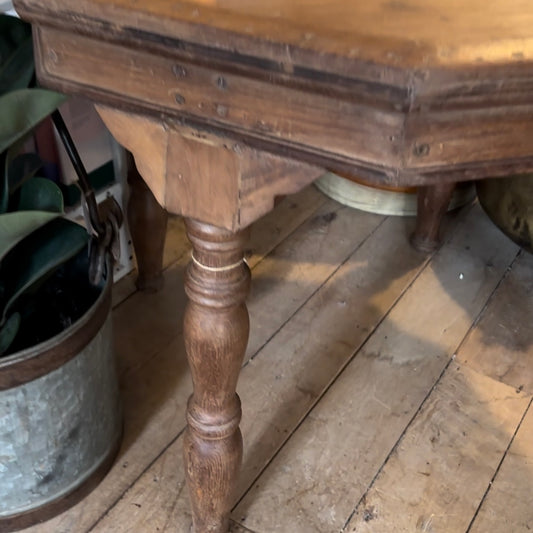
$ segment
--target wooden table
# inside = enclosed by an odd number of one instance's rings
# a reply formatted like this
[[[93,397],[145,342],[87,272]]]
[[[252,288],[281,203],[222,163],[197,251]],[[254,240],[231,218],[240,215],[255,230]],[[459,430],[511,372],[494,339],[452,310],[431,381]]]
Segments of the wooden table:
[[[529,0],[469,0],[388,0],[381,2],[359,2],[347,0],[148,0],[15,0],[19,14],[35,24],[38,77],[44,85],[91,98],[114,136],[133,153],[139,170],[159,203],[171,212],[184,215],[194,252],[185,280],[189,301],[185,318],[185,340],[195,388],[187,409],[188,427],[184,453],[196,533],[226,531],[242,453],[239,400],[235,391],[249,330],[245,300],[251,276],[242,256],[248,226],[271,209],[276,196],[294,193],[318,177],[324,169],[357,173],[374,184],[419,186],[419,220],[413,241],[422,250],[436,246],[439,220],[456,182],[533,170],[533,8]],[[134,207],[143,225],[152,211]],[[160,230],[164,229],[164,217],[158,214]],[[161,242],[159,234],[147,241]]]

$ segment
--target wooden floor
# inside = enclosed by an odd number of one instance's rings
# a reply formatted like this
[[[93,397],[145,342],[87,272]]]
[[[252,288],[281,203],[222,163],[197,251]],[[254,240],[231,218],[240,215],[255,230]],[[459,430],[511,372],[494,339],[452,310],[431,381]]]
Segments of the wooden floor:
[[[447,216],[445,244],[432,258],[418,254],[407,245],[414,220],[368,214],[345,208],[310,188],[282,201],[275,211],[255,225],[247,254],[254,280],[249,302],[252,327],[249,347],[238,387],[243,403],[244,463],[232,520],[234,533],[426,532],[517,533],[533,531],[533,411],[530,407],[533,391],[533,257],[522,253],[489,222],[477,204]],[[95,491],[75,507],[47,523],[25,530],[32,533],[189,532],[190,520],[181,453],[185,406],[191,387],[183,345],[181,321],[185,299],[181,283],[189,252],[180,219],[173,219],[167,241],[165,290],[155,295],[134,292],[132,275],[116,285],[114,319],[118,360],[125,415],[125,435],[121,453],[112,471]]]

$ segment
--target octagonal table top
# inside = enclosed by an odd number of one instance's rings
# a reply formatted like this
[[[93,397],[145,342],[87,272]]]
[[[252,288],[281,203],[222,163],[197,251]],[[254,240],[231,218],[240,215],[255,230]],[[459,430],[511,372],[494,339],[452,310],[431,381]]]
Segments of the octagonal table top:
[[[193,126],[244,140],[251,146],[333,170],[354,170],[386,184],[421,184],[444,180],[464,180],[533,170],[533,4],[528,0],[387,0],[371,2],[348,0],[52,0],[14,0],[21,15],[37,25],[38,75],[46,85],[93,98],[96,102],[152,115],[187,121]]]

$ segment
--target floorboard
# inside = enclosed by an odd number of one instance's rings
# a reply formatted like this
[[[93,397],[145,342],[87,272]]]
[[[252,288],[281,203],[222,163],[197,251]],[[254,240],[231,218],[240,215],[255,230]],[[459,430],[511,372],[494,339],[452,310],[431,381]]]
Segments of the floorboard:
[[[463,350],[460,355],[460,360],[477,371],[518,389],[533,393],[533,329],[530,324],[533,316],[533,255],[522,252],[494,295],[493,300],[481,317],[476,328],[472,333],[474,337],[468,344],[468,350]]]
[[[405,292],[330,389],[254,485],[235,511],[234,518],[245,518],[246,526],[257,532],[288,531],[296,533],[312,531],[333,532],[342,528],[357,503],[450,360],[516,254],[516,248],[481,216],[477,208],[469,212],[460,220],[453,236],[411,284],[407,282]],[[328,328],[320,328],[303,319],[299,330],[316,332],[313,344],[324,334],[326,338],[320,348],[329,347]],[[388,263],[399,254],[394,249],[391,255],[380,256]],[[374,264],[379,264],[378,253],[373,253]],[[344,298],[350,298],[350,290],[343,290]],[[286,415],[282,412],[275,418],[282,421]],[[402,253],[408,253],[409,247],[403,246]],[[354,350],[358,347],[353,341],[349,344]],[[493,265],[487,270],[487,262]],[[367,301],[376,301],[370,296]],[[264,376],[266,369],[259,373]]]
[[[486,497],[468,533],[484,533],[489,531],[493,533],[525,533],[533,530],[533,507],[531,501],[533,482],[533,410],[530,405],[529,409],[511,445],[493,482],[490,486]]]
[[[345,529],[347,533],[367,533],[375,531],[386,533],[438,532],[466,531],[500,462],[502,453],[508,446],[531,399],[513,388],[479,374],[454,362],[447,369],[387,461],[370,489],[365,494],[352,519]]]

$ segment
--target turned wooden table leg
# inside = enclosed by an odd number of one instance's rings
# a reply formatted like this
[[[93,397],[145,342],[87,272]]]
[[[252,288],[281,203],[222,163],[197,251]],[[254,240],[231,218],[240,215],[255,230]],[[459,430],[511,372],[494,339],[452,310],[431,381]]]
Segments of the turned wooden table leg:
[[[166,210],[161,207],[137,170],[132,154],[127,152],[128,182],[130,188],[130,196],[127,213],[129,226],[137,261],[138,273],[136,285],[139,290],[156,291],[162,287],[163,283],[162,269],[163,253],[168,217]]]
[[[452,183],[444,183],[431,186],[419,187],[417,199],[418,205],[416,224],[415,230],[411,237],[411,243],[414,248],[425,253],[431,252],[438,248],[440,243],[439,232],[442,219],[448,208],[451,197],[456,184]]]
[[[236,233],[188,219],[186,223],[188,236],[193,246],[193,255],[186,274],[185,286],[189,301],[185,313],[184,332],[186,349],[195,390],[189,400],[187,414],[188,427],[185,436],[184,455],[188,485],[192,503],[194,533],[225,533],[228,527],[229,513],[234,501],[234,492],[242,457],[242,439],[239,427],[241,415],[240,401],[236,393],[237,381],[248,341],[249,321],[245,300],[250,285],[250,272],[242,257],[246,234],[242,232]]]

